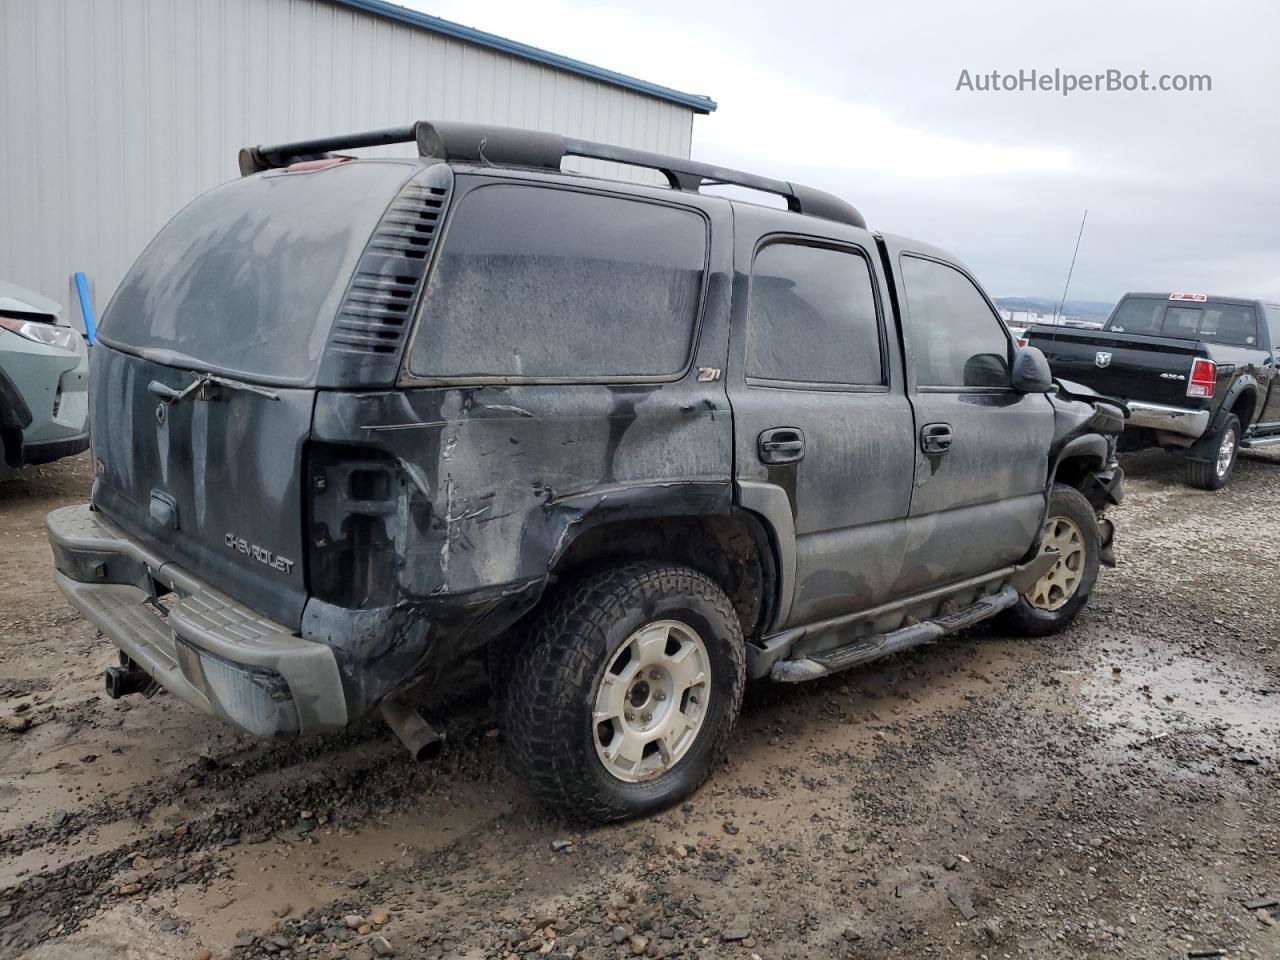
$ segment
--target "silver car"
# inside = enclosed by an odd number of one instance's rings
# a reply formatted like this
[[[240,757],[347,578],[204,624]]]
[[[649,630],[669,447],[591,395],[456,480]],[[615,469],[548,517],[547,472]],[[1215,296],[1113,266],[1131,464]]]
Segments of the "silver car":
[[[84,451],[89,445],[87,413],[88,351],[81,333],[61,321],[61,304],[11,283],[0,281],[0,478],[11,476],[22,466],[45,463]]]

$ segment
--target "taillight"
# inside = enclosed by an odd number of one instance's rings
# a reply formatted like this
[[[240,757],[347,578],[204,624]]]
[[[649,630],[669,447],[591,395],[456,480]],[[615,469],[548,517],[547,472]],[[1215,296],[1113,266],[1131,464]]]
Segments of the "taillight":
[[[1217,376],[1217,367],[1214,362],[1203,358],[1194,359],[1191,369],[1187,390],[1187,396],[1199,398],[1213,398]]]
[[[1027,337],[1018,337],[1017,340],[1017,344],[1019,348],[1023,348],[1027,347],[1029,342]]]

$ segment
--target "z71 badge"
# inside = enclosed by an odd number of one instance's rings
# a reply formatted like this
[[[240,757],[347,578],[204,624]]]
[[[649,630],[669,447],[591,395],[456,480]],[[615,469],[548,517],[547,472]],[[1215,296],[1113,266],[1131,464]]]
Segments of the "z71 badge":
[[[224,538],[226,546],[254,559],[275,570],[285,573],[290,574],[294,565],[294,561],[276,554],[271,551],[249,542],[242,537],[238,537],[231,533],[226,533]]]

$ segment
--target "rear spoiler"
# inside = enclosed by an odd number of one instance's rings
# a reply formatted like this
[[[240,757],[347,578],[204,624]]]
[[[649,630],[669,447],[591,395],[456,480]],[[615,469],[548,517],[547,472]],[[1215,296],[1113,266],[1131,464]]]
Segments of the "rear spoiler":
[[[650,168],[662,174],[672,189],[696,192],[704,185],[731,184],[784,197],[791,211],[866,228],[866,222],[857,209],[838,197],[809,187],[682,158],[539,131],[471,123],[418,121],[411,125],[267,146],[245,147],[239,151],[239,166],[242,177],[302,161],[329,158],[334,151],[414,142],[420,157],[451,161],[508,166],[533,167],[559,171],[566,155]]]

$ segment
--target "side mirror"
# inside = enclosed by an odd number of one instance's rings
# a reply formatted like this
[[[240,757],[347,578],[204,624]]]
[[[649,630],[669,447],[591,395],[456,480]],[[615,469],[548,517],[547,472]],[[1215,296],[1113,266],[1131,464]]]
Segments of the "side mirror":
[[[1048,361],[1038,348],[1028,346],[1018,348],[1014,355],[1011,382],[1013,389],[1021,393],[1048,393],[1053,387],[1053,378]]]

